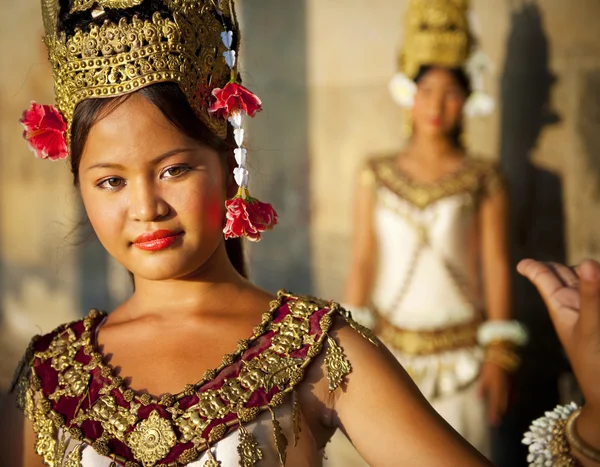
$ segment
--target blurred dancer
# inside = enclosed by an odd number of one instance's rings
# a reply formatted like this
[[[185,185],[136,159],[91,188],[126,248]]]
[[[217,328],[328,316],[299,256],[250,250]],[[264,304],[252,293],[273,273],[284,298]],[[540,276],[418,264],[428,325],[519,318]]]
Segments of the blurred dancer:
[[[390,156],[369,159],[362,171],[356,193],[353,261],[347,286],[346,304],[392,351],[439,413],[482,453],[489,453],[488,425],[498,423],[507,407],[509,391],[509,374],[516,369],[519,361],[516,350],[526,337],[522,326],[511,320],[511,298],[507,236],[508,199],[501,175],[494,163],[472,157],[463,146],[463,114],[485,114],[493,108],[492,100],[483,93],[480,73],[485,59],[474,47],[467,19],[468,2],[444,0],[426,2],[414,0],[406,14],[405,37],[399,61],[400,72],[392,80],[390,87],[396,102],[408,108],[410,139],[405,149]]]

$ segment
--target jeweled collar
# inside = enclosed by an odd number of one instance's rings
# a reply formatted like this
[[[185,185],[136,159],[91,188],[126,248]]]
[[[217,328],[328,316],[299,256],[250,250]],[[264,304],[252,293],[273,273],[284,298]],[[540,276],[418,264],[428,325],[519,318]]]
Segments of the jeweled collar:
[[[187,386],[181,393],[174,395],[166,394],[157,399],[148,394],[138,394],[124,386],[123,381],[103,359],[95,344],[96,331],[106,315],[93,310],[85,319],[60,327],[52,333],[34,341],[29,352],[27,366],[31,371],[25,384],[25,412],[34,422],[34,428],[45,449],[38,452],[46,458],[59,455],[61,449],[56,430],[64,430],[73,438],[91,446],[99,453],[127,466],[184,465],[193,461],[206,449],[236,427],[240,428],[240,457],[246,456],[250,466],[260,458],[260,447],[243,426],[267,410],[271,411],[280,457],[284,462],[286,441],[271,409],[279,406],[303,378],[305,369],[324,348],[324,342],[328,341],[326,363],[330,390],[336,389],[351,368],[342,350],[327,333],[333,322],[332,314],[341,313],[359,332],[364,332],[339,305],[305,297],[298,297],[282,291],[273,302],[250,338],[239,341],[235,352],[225,355],[219,367],[206,372],[201,381]]]

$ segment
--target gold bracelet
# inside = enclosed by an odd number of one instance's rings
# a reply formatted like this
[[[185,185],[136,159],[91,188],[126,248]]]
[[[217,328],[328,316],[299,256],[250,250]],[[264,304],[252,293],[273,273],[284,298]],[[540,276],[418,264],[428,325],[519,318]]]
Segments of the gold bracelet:
[[[579,408],[571,413],[567,421],[565,429],[565,433],[568,441],[573,450],[589,460],[600,463],[600,450],[587,444],[579,435],[576,430],[575,423],[583,409]]]
[[[496,364],[508,372],[512,372],[516,371],[520,364],[520,358],[512,345],[503,345],[503,343],[497,342],[491,344],[486,348],[485,361]]]

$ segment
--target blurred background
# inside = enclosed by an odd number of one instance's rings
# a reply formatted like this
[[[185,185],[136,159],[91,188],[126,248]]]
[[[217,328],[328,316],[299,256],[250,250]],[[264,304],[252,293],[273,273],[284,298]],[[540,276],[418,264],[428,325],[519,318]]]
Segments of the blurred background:
[[[396,57],[408,0],[239,0],[239,11],[243,35],[241,72],[246,85],[262,98],[265,110],[248,124],[253,171],[253,192],[279,210],[281,225],[249,250],[252,276],[263,287],[341,299],[350,254],[353,187],[356,171],[365,157],[402,148],[402,113],[389,96],[387,83],[396,70]],[[486,88],[498,102],[494,115],[467,122],[468,148],[476,155],[499,160],[508,178],[512,200],[513,261],[527,257],[572,263],[586,257],[600,257],[600,0],[471,0],[479,25],[480,45],[495,65],[486,80]],[[38,162],[26,149],[18,119],[31,100],[53,103],[52,80],[43,42],[39,0],[0,1],[0,300],[0,389],[8,387],[14,367],[32,335],[52,330],[57,324],[79,318],[91,307],[109,310],[130,293],[130,278],[78,224],[85,218],[66,162]],[[515,315],[529,326],[533,337],[517,380],[513,406],[502,425],[494,431],[497,465],[525,465],[525,455],[518,444],[527,424],[557,403],[561,394],[569,398],[568,370],[544,309],[534,290],[515,276]]]

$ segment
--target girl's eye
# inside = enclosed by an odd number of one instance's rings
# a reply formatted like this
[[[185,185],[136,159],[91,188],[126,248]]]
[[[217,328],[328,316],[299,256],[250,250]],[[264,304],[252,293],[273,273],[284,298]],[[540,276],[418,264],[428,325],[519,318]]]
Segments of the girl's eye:
[[[163,171],[163,177],[170,178],[174,178],[178,177],[182,175],[190,170],[190,167],[184,166],[171,166],[173,167],[169,167]]]
[[[122,178],[116,177],[110,177],[100,182],[98,185],[101,188],[112,190],[120,188],[124,185],[124,181]]]

